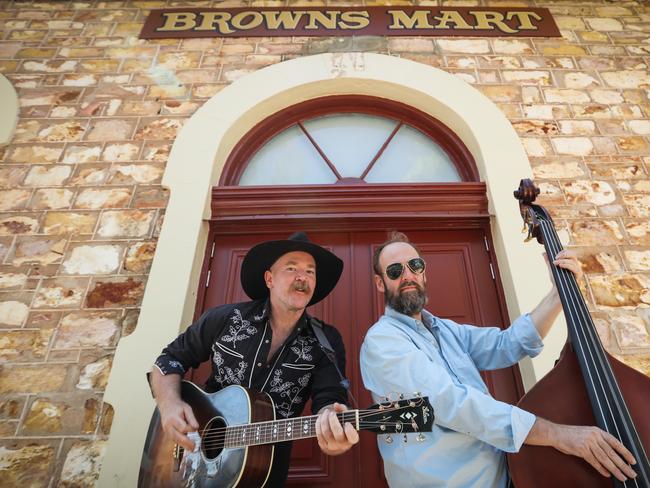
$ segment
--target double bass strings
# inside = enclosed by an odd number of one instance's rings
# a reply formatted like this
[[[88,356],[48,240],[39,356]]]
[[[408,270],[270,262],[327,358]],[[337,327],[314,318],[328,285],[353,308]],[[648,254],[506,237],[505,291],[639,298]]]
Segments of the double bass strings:
[[[649,487],[647,472],[647,459],[642,445],[635,429],[610,365],[605,356],[604,350],[596,334],[594,326],[576,282],[575,277],[568,271],[553,267],[553,273],[560,289],[565,294],[561,296],[566,303],[567,321],[573,324],[572,328],[578,359],[582,358],[581,367],[585,376],[585,381],[589,381],[586,386],[593,405],[597,406],[598,410],[594,412],[599,420],[599,425],[608,432],[618,434],[618,438],[632,451],[638,461],[636,466],[641,475],[634,479],[622,483],[615,479],[616,485],[643,487]],[[546,228],[542,225],[549,255],[556,255],[562,248],[552,223],[548,223]],[[595,383],[590,368],[582,367],[586,362],[585,351],[590,355],[598,383]],[[618,418],[610,404],[610,400],[614,403],[618,411]],[[605,412],[601,403],[601,397],[608,404]],[[609,388],[609,391],[603,384],[603,378]],[[620,429],[621,423],[625,436],[623,436]],[[573,310],[573,315],[568,307],[570,305]],[[613,424],[613,430],[608,424]],[[600,390],[596,391],[598,385]],[[605,413],[609,414],[608,418]]]
[[[588,328],[583,325],[585,318],[583,309],[582,317],[578,317],[582,302],[574,293],[578,283],[571,283],[570,272],[559,269],[553,269],[563,299],[567,302],[567,319],[573,326],[575,345],[577,352],[581,354],[586,362],[585,352],[589,354],[592,362],[596,367],[595,371],[602,395],[607,404],[607,411],[610,415],[608,419],[602,405],[600,396],[596,394],[593,399],[597,404],[601,419],[603,423],[602,427],[608,431],[616,429],[619,436],[618,427],[615,423],[613,412],[601,377],[606,375],[602,354],[594,337],[590,337]],[[554,256],[563,249],[549,223],[543,222],[542,225],[545,241],[548,245],[549,256]],[[583,374],[586,374],[594,392],[597,387],[591,369],[585,369]],[[614,423],[613,429],[607,424]]]
[[[607,425],[612,423],[619,439],[624,440],[619,427],[620,423],[625,435],[626,445],[634,454],[637,460],[637,468],[641,476],[625,482],[624,487],[629,482],[632,486],[645,487],[649,486],[647,459],[643,446],[640,442],[639,437],[612,371],[611,366],[608,362],[583,298],[573,274],[568,271],[556,267],[552,267],[553,274],[559,287],[565,294],[564,298],[572,310],[567,309],[568,315],[567,319],[573,319],[576,346],[585,362],[587,352],[595,366],[596,383],[590,370],[586,368],[582,369],[591,384],[591,392],[601,416],[604,428],[609,432],[614,432]],[[552,224],[545,219],[540,219],[544,240],[549,256],[554,256],[563,248]],[[605,408],[609,416],[609,422],[601,403],[601,396],[607,404]],[[613,412],[610,400],[618,411],[618,416]],[[596,392],[597,382],[600,387],[601,395]],[[607,383],[608,391],[603,383],[603,379]],[[638,485],[642,480],[646,480],[643,485]]]

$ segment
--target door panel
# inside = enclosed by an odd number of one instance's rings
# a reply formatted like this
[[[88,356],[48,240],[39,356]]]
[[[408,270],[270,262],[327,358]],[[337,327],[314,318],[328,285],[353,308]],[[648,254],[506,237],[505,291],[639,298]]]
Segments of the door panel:
[[[450,318],[458,322],[485,325],[507,326],[507,319],[502,312],[497,286],[490,272],[490,256],[485,247],[486,229],[457,230],[451,229],[408,232],[409,236],[419,248],[427,263],[426,275],[429,300],[427,309],[440,316]],[[386,230],[363,229],[353,232],[312,231],[307,229],[310,239],[326,247],[343,259],[345,266],[337,287],[327,298],[309,309],[310,313],[337,327],[343,338],[346,350],[346,376],[351,380],[351,391],[358,403],[357,407],[365,407],[372,403],[370,395],[363,387],[359,366],[359,351],[367,330],[383,312],[383,296],[375,290],[372,268],[372,254],[377,245],[386,239]],[[288,485],[299,487],[317,486],[356,487],[386,487],[375,434],[362,431],[360,444],[342,456],[330,458],[322,454],[314,438],[294,442]],[[240,285],[239,271],[243,257],[249,248],[256,243],[273,239],[286,239],[288,231],[251,235],[212,235],[216,244],[209,266],[210,280],[203,296],[202,310],[221,304],[248,300]],[[516,367],[483,375],[496,398],[513,403],[520,397],[520,381]],[[191,375],[193,380],[199,382],[207,377],[210,365],[206,363]],[[309,404],[303,414],[311,413]],[[408,394],[413,392],[395,392]]]

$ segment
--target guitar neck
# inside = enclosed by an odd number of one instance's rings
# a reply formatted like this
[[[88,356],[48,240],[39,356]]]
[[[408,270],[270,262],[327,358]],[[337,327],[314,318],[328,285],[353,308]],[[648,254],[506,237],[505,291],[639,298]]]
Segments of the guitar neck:
[[[227,427],[225,429],[224,448],[236,448],[302,439],[316,437],[316,420],[318,415],[307,416]],[[336,414],[342,426],[346,422],[350,423],[357,430],[363,430],[363,426],[359,419],[361,410],[350,410]],[[203,436],[209,439],[211,432],[205,432]],[[223,437],[224,432],[218,434]]]

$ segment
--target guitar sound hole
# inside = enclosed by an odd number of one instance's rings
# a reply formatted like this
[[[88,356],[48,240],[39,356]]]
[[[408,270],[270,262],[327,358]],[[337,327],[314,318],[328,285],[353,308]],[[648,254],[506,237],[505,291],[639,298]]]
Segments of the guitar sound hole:
[[[224,417],[215,417],[207,423],[202,435],[202,449],[205,457],[211,460],[217,458],[221,453],[224,447],[224,429],[226,425]]]

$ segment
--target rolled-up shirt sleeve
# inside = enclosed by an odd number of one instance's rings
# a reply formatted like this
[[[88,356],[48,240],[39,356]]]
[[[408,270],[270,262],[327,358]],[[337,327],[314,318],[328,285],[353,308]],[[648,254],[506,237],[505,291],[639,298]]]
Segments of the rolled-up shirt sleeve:
[[[529,314],[524,314],[515,320],[507,329],[503,330],[496,327],[480,327],[469,325],[460,326],[450,321],[456,328],[456,335],[463,341],[465,350],[469,353],[478,370],[492,370],[511,366],[526,356],[533,357],[537,356],[543,349],[543,342]]]
[[[367,335],[361,350],[361,370],[365,387],[380,397],[398,393],[411,394],[416,391],[428,397],[433,407],[436,425],[476,438],[506,452],[515,452],[519,450],[535,421],[535,416],[519,408],[494,399],[489,395],[474,388],[454,381],[447,369],[433,361],[420,349],[414,343],[405,332],[388,324],[381,324],[372,328]]]

